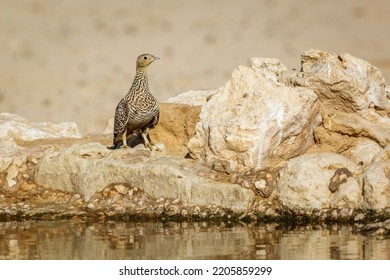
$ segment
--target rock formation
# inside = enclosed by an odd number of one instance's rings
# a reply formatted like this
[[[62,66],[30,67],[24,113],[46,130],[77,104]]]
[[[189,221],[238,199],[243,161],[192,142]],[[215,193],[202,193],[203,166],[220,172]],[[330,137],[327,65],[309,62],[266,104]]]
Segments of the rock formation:
[[[314,153],[312,154],[306,154],[295,158],[289,161],[285,167],[280,172],[280,177],[277,190],[280,201],[285,206],[295,210],[302,209],[327,209],[332,208],[341,209],[346,208],[351,209],[360,208],[362,201],[362,186],[359,184],[358,179],[362,172],[361,168],[350,160],[340,155],[332,153]],[[334,176],[338,171],[343,169],[347,170],[343,174],[351,174],[350,176],[346,175],[344,179],[339,176]]]
[[[31,123],[21,117],[5,113],[0,114],[0,219],[7,220],[33,217],[47,219],[73,217],[113,218],[117,216],[134,218],[147,217],[159,218],[268,220],[305,219],[341,221],[387,220],[390,216],[390,91],[378,69],[364,61],[347,54],[328,53],[312,50],[302,54],[302,70],[291,73],[276,59],[251,58],[247,66],[239,66],[225,85],[215,90],[185,92],[160,105],[161,117],[159,124],[149,135],[158,148],[151,151],[139,145],[132,149],[111,151],[105,148],[111,141],[112,122],[108,121],[106,131],[111,134],[86,135],[81,137],[75,124]]]
[[[80,194],[87,202],[95,193],[103,191],[108,186],[114,184],[127,184],[141,189],[155,199],[162,197],[181,200],[190,206],[203,205],[215,205],[230,209],[244,211],[252,203],[254,196],[253,192],[234,184],[213,181],[198,175],[194,172],[202,168],[188,159],[182,159],[170,157],[162,157],[151,153],[144,149],[123,149],[116,152],[109,152],[104,145],[94,143],[90,143],[79,147],[66,149],[58,153],[47,154],[38,162],[35,175],[35,182],[45,188]]]
[[[71,137],[80,138],[81,136],[77,129],[77,125],[69,122],[65,123],[55,124],[47,122],[42,122],[38,123],[30,122],[28,120],[16,115],[7,113],[0,113],[0,140],[18,139],[19,140],[28,141],[45,138],[60,137]]]
[[[55,124],[47,122],[33,123],[19,116],[7,113],[0,113],[0,173],[5,175],[0,177],[0,183],[2,188],[7,189],[13,188],[17,182],[17,178],[20,174],[27,170],[26,163],[28,159],[29,152],[26,152],[24,148],[20,146],[21,143],[28,142],[32,142],[39,139],[58,138],[56,139],[73,138],[80,138],[81,136],[77,129],[77,125],[73,123],[65,123]],[[34,150],[29,153],[40,154],[45,148],[37,145]]]
[[[366,169],[363,178],[363,188],[364,207],[368,209],[372,209],[376,210],[389,208],[390,204],[390,161],[388,160],[386,161],[374,162]]]
[[[319,110],[316,93],[305,88],[291,88],[277,81],[285,67],[276,60],[260,59],[252,59],[249,66],[241,66],[233,72],[231,79],[221,88],[210,96],[209,100],[201,107],[200,120],[196,126],[196,135],[189,141],[188,146],[192,157],[204,159],[210,166],[221,163],[234,171],[241,171],[256,167],[260,168],[272,165],[278,165],[289,159],[304,153],[312,143],[312,131],[319,121]]]
[[[330,53],[314,50],[306,51],[302,56],[302,70],[300,74],[300,79],[294,80],[299,84],[316,92],[319,98],[322,108],[323,123],[325,128],[331,131],[356,137],[364,136],[374,140],[383,147],[390,141],[390,106],[389,89],[380,70],[367,62],[358,58],[354,57],[347,53],[342,54]]]

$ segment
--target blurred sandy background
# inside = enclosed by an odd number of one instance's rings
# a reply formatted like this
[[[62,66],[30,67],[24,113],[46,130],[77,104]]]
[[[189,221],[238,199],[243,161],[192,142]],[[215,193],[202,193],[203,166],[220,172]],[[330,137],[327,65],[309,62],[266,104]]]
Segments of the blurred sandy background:
[[[82,133],[99,132],[104,128],[106,119],[113,115],[116,104],[127,92],[132,82],[135,70],[135,59],[139,54],[147,52],[160,56],[161,60],[154,63],[149,72],[149,84],[152,92],[161,102],[183,91],[201,89],[214,89],[224,84],[237,65],[246,63],[247,57],[278,57],[288,68],[299,68],[300,53],[311,48],[339,52],[348,52],[369,62],[381,69],[388,82],[390,78],[390,0],[341,0],[337,1],[295,0],[200,0],[196,1],[110,0],[59,1],[51,0],[0,0],[0,112],[15,113],[34,121],[50,121],[55,122],[72,121],[77,123]]]

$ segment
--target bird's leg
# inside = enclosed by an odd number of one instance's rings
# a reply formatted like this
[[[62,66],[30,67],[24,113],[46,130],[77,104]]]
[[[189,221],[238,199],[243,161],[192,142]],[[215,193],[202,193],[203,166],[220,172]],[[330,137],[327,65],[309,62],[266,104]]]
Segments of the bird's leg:
[[[122,142],[121,136],[123,136],[119,133],[115,133],[114,131],[113,141],[113,145],[106,148],[113,150],[117,149],[121,147],[121,140]]]
[[[122,148],[128,148],[127,141],[127,128],[126,128],[122,136],[122,140],[123,144],[121,147]]]
[[[148,149],[152,150],[152,146],[153,146],[150,142],[148,136],[148,132],[149,128],[146,128],[141,130],[141,135],[144,141],[145,145],[145,147],[150,148]]]

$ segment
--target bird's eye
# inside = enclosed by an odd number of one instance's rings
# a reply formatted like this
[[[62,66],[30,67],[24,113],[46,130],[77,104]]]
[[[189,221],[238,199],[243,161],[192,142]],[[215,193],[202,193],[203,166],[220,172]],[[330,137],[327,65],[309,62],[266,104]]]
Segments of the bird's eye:
[[[146,56],[142,57],[145,59],[143,60],[147,60],[147,57]]]

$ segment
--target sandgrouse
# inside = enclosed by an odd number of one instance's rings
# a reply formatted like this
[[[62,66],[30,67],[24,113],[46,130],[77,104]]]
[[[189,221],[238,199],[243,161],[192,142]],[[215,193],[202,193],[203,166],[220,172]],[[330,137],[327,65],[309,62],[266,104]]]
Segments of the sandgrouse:
[[[127,140],[135,133],[140,133],[144,141],[145,147],[152,148],[148,136],[148,132],[149,128],[153,128],[157,125],[159,118],[159,106],[157,101],[150,92],[148,86],[148,77],[147,75],[148,67],[151,63],[159,58],[150,54],[142,54],[137,58],[136,67],[136,74],[132,86],[124,98],[122,98],[116,108],[114,120],[114,129],[113,146],[107,148],[114,149],[120,148],[122,144],[125,149],[127,146]]]

